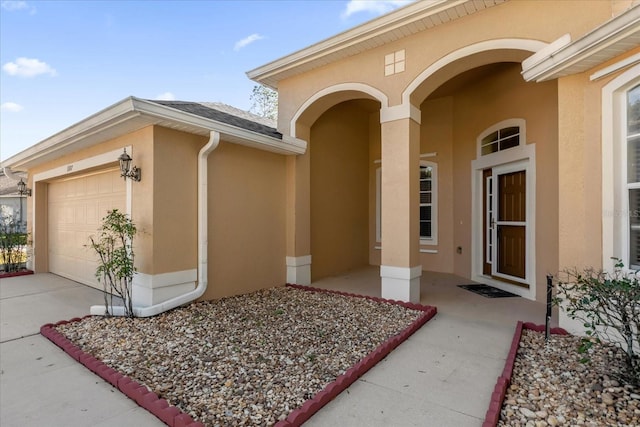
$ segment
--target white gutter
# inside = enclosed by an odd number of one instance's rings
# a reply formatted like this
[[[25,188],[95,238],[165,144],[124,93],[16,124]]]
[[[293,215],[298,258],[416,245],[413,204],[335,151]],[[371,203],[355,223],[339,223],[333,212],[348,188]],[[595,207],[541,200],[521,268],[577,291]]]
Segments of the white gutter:
[[[17,176],[11,169],[10,167],[4,167],[3,170],[4,174],[10,179],[17,183],[23,178]]]
[[[522,64],[523,68],[522,75],[527,82],[533,81],[540,82],[586,71],[609,60],[622,53],[638,46],[640,42],[640,4],[611,19],[573,42],[570,41],[570,36],[566,35],[552,43],[549,47],[525,60]]]
[[[210,131],[210,138],[208,142],[200,151],[198,155],[198,213],[197,217],[198,225],[198,283],[195,289],[184,294],[170,299],[161,303],[145,307],[133,307],[135,317],[150,317],[194,301],[203,295],[206,290],[208,282],[208,207],[207,200],[208,190],[207,186],[208,178],[208,155],[218,147],[220,140],[220,133],[216,131]],[[103,304],[90,307],[90,315],[104,315],[107,309]],[[109,311],[112,316],[124,316],[124,306],[115,306]]]

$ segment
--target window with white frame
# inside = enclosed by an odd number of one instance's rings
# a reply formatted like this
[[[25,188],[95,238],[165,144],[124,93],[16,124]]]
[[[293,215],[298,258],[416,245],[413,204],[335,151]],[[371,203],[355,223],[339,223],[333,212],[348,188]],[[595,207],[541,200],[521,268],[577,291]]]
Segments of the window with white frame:
[[[433,162],[421,161],[420,164],[419,187],[420,191],[419,198],[419,221],[420,243],[424,245],[437,245],[437,164]],[[377,168],[376,173],[376,241],[381,242],[381,168]]]
[[[480,139],[480,153],[482,156],[515,147],[520,146],[521,126],[507,126],[501,128],[489,131],[489,133]]]
[[[635,270],[640,270],[640,84],[629,90],[626,95],[626,124],[625,128],[626,138],[626,150],[627,154],[626,159],[626,192],[628,199],[628,223],[627,227],[628,237],[628,252],[629,256],[628,263],[629,267]]]
[[[422,244],[434,244],[436,239],[437,227],[437,206],[436,202],[437,188],[437,178],[436,176],[437,166],[434,162],[421,161],[420,168],[420,200],[419,204],[420,208],[420,239]]]

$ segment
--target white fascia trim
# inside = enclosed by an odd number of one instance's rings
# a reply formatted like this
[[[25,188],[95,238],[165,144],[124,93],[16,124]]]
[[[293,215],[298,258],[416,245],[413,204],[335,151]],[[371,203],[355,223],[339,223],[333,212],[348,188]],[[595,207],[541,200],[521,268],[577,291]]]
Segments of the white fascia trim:
[[[419,108],[414,106],[410,103],[405,103],[390,107],[382,107],[380,113],[380,123],[383,123],[397,120],[406,119],[410,119],[417,123],[417,124],[421,124],[421,112]]]
[[[36,144],[2,162],[2,166],[7,166],[15,168],[20,168],[29,163],[34,162],[66,147],[79,142],[83,139],[122,123],[140,116],[140,113],[134,112],[133,102],[133,98],[129,97],[111,106],[106,108]],[[76,148],[85,148],[82,144]]]
[[[303,154],[306,150],[306,143],[298,139],[291,139],[283,140],[254,132],[182,111],[169,107],[133,97],[129,97],[93,115],[23,151],[2,162],[2,167],[8,166],[17,169],[37,165],[39,161],[45,161],[50,155],[63,149],[73,144],[75,149],[85,148],[97,143],[87,140],[87,138],[136,118],[143,118],[149,126],[158,124],[158,119],[169,121],[182,126],[192,126],[198,130],[201,135],[208,135],[212,130],[222,134],[224,140],[234,143],[280,154],[289,155]]]
[[[292,138],[296,139],[296,124],[302,114],[316,101],[330,94],[341,92],[361,92],[367,94],[380,102],[382,106],[381,108],[388,106],[388,96],[375,87],[366,84],[350,82],[352,83],[341,83],[327,87],[318,91],[308,98],[298,109],[290,121],[290,128],[289,132]]]
[[[303,155],[306,151],[308,146],[307,141],[291,136],[282,134],[284,135],[283,136],[282,141],[287,144],[298,147],[298,149],[302,150],[302,153],[298,153]]]
[[[640,62],[640,53],[631,56],[615,63],[603,69],[596,72],[590,76],[590,81],[594,81],[600,79],[616,72],[624,68],[632,66]]]
[[[549,45],[543,41],[524,39],[497,39],[495,40],[489,40],[466,46],[446,55],[429,66],[416,77],[403,92],[402,96],[403,104],[410,104],[410,98],[420,85],[432,75],[439,70],[449,64],[465,57],[479,53],[494,50],[521,50],[525,51],[536,52]]]
[[[290,70],[321,59],[327,56],[357,45],[366,43],[373,38],[388,34],[402,27],[406,27],[415,22],[452,9],[467,11],[475,9],[475,6],[465,7],[466,3],[477,3],[472,0],[433,0],[428,2],[422,1],[415,2],[404,7],[312,45],[281,58],[249,71],[245,73],[250,79],[275,89],[280,79],[279,75]],[[484,0],[485,6],[488,7],[501,2]]]
[[[640,32],[640,6],[636,6],[617,16],[573,42],[562,46],[555,50],[547,53],[546,57],[537,61],[524,60],[522,74],[525,80],[538,82],[553,79],[561,76],[564,70],[619,42]],[[585,66],[583,71],[594,66],[590,64]]]

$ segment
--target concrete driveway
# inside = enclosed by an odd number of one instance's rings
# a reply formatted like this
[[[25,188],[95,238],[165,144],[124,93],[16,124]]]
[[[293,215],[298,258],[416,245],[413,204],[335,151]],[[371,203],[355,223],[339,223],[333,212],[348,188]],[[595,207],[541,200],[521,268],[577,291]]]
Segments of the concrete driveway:
[[[458,288],[456,284],[469,282],[455,276],[424,273],[422,280],[422,303],[437,306],[438,314],[400,346],[310,419],[304,426],[408,426],[469,427],[482,425],[496,379],[502,370],[517,320],[544,323],[544,305],[519,298],[489,299]],[[0,280],[0,425],[6,426],[163,426],[162,422],[71,358],[39,333],[40,325],[86,315],[91,305],[103,303],[102,292],[50,274],[39,274]],[[375,267],[318,282],[313,286],[375,296],[379,296],[379,272]]]
[[[103,302],[102,292],[52,274],[38,274],[0,280],[0,423],[3,427],[24,426],[76,427],[97,426],[164,426],[162,422],[71,358],[39,333],[40,325],[87,315],[90,306]]]

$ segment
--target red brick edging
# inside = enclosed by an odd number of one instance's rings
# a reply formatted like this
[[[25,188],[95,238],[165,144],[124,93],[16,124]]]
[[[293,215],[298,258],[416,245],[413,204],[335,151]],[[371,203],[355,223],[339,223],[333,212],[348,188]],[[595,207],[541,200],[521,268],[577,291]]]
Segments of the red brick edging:
[[[14,277],[34,274],[35,273],[31,270],[20,270],[22,271],[10,272],[4,272],[0,273],[0,279],[4,279]]]
[[[508,356],[507,356],[502,374],[498,378],[493,392],[491,398],[488,410],[487,410],[483,427],[493,427],[497,426],[507,389],[511,382],[514,365],[522,334],[523,329],[532,330],[538,332],[545,332],[545,325],[536,325],[530,322],[525,323],[518,321]],[[550,334],[566,335],[569,333],[562,328],[550,328]]]
[[[145,386],[113,369],[91,355],[83,351],[55,329],[56,326],[78,321],[91,315],[80,318],[74,318],[44,325],[40,329],[40,333],[66,352],[71,357],[115,387],[139,405],[150,412],[170,427],[205,427],[203,423],[194,421],[192,417],[184,413],[178,407],[169,405],[167,400],[161,398]],[[359,295],[336,291],[325,290],[311,287],[287,284],[290,287],[303,290],[328,293],[368,299],[378,302],[394,303],[410,309],[424,311],[419,318],[398,334],[392,337],[380,345],[362,360],[353,366],[300,407],[291,412],[285,420],[279,422],[274,426],[281,427],[299,426],[376,364],[429,320],[434,317],[437,311],[435,307]]]

